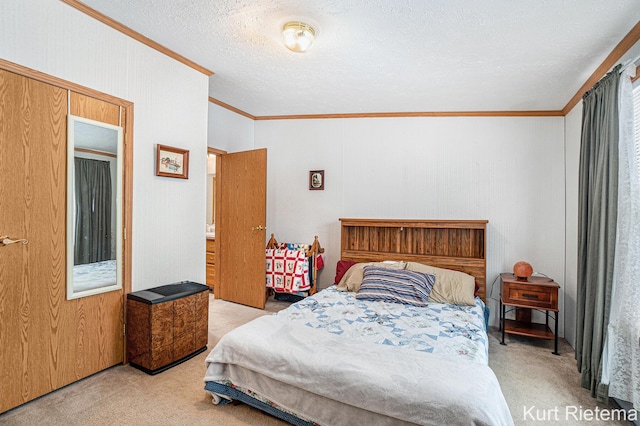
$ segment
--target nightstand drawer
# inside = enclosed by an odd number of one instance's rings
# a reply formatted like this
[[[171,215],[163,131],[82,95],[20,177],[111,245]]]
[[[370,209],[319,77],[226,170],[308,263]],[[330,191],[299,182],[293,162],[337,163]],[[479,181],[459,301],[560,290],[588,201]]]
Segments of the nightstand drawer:
[[[206,256],[206,263],[211,265],[215,264],[215,255],[212,253],[208,253],[207,251]]]
[[[503,304],[516,305],[533,308],[539,308],[551,310],[557,310],[557,304],[558,292],[556,287],[546,287],[535,284],[529,284],[503,283]]]

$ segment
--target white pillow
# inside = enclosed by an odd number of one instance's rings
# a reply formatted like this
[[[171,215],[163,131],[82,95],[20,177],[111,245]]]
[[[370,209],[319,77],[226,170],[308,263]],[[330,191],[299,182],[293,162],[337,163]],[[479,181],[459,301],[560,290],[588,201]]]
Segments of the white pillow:
[[[415,262],[407,262],[406,268],[407,270],[436,275],[435,283],[429,297],[429,301],[436,303],[447,303],[459,305],[475,305],[475,299],[474,295],[475,289],[475,278],[468,274],[457,271],[435,267]]]

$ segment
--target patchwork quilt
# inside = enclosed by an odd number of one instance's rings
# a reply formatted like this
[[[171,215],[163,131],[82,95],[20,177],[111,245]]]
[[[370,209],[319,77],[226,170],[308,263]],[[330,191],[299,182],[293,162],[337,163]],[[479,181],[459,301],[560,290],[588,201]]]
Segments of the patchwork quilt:
[[[444,356],[450,358],[462,358],[488,365],[488,348],[486,331],[484,327],[484,303],[477,297],[475,306],[463,306],[447,304],[431,303],[425,307],[420,307],[395,303],[365,301],[356,299],[354,293],[339,291],[333,286],[274,314],[310,327],[357,340],[399,347]]]
[[[274,249],[266,249],[266,287],[271,288],[278,292],[295,293],[309,290],[311,286],[309,279],[309,263],[304,250]]]

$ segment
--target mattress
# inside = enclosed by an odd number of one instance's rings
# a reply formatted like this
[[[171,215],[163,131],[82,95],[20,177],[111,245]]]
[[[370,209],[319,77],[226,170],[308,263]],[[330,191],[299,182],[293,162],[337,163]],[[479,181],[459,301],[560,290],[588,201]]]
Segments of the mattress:
[[[276,314],[259,318],[226,334],[208,356],[205,388],[214,393],[216,403],[231,398],[244,400],[261,409],[267,406],[303,422],[322,424],[353,424],[357,423],[396,424],[513,424],[512,419],[496,378],[488,366],[487,336],[484,324],[484,305],[479,298],[474,306],[431,304],[427,307],[417,307],[391,303],[357,300],[352,293],[342,292],[330,287]]]

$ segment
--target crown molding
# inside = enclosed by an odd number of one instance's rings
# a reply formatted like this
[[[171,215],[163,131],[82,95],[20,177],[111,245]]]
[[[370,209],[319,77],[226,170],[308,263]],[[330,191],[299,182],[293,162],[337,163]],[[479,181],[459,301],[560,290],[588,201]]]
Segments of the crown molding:
[[[621,41],[617,45],[598,68],[594,72],[567,104],[563,109],[562,112],[565,116],[575,107],[586,92],[597,82],[621,59],[623,55],[631,49],[640,38],[640,20]]]
[[[172,58],[208,76],[214,75],[214,72],[180,55],[124,25],[112,19],[90,7],[79,1],[75,0],[59,0],[62,2],[97,20],[114,29]]]
[[[223,102],[212,97],[208,97],[209,102],[213,103],[222,107],[238,114],[244,116],[253,120],[257,120],[257,117]]]
[[[543,110],[537,111],[461,111],[439,112],[390,112],[366,113],[319,114],[295,115],[260,116],[256,116],[254,120],[277,120],[300,119],[333,119],[356,118],[398,118],[421,117],[519,117],[542,116],[563,116],[563,111]]]
[[[520,117],[543,116],[563,116],[564,114],[559,110],[516,111],[462,111],[440,112],[395,112],[373,113],[355,113],[321,114],[289,115],[255,116],[214,98],[209,96],[209,102],[213,103],[241,115],[256,121],[283,120],[316,119],[334,119],[357,118],[397,118],[420,117]]]

